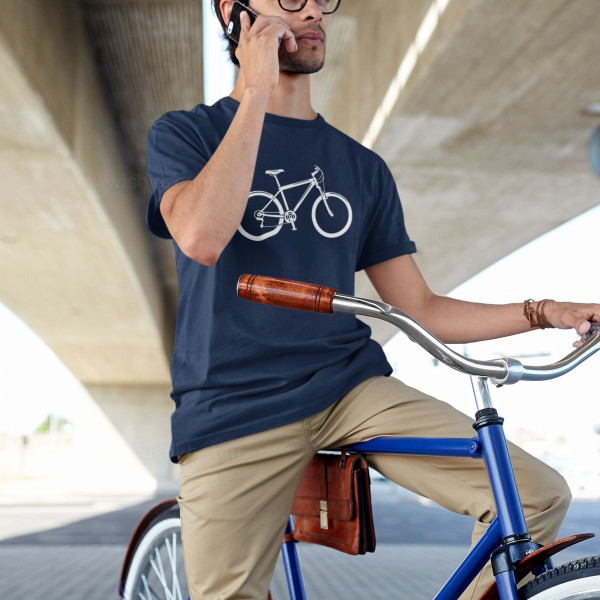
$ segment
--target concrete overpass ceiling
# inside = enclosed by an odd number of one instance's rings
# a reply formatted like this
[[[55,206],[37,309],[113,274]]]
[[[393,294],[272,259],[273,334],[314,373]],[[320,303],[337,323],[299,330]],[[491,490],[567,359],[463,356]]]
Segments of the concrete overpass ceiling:
[[[165,344],[163,304],[149,250],[146,232],[128,186],[113,127],[89,50],[77,1],[50,4],[44,0],[13,0],[0,3],[0,173],[3,183],[0,207],[0,299],[30,326],[84,384],[163,384],[169,377]]]
[[[150,125],[157,117],[170,110],[188,109],[201,102],[203,97],[202,10],[199,0],[184,1],[128,0],[81,0],[84,18],[98,68],[106,88],[109,105],[124,139],[127,164],[145,175],[146,139]]]
[[[147,134],[154,120],[169,110],[190,109],[203,101],[202,7],[201,0],[80,0],[89,39],[111,112],[114,118],[125,166],[123,176],[135,196],[139,217],[144,222],[147,199],[151,191],[146,173],[146,154]],[[174,328],[178,291],[172,243],[159,240],[148,234],[156,261],[164,296],[168,328]]]
[[[202,12],[199,0],[65,0],[51,5],[43,0],[8,0],[0,5],[0,43],[2,63],[2,129],[0,140],[8,198],[18,198],[17,210],[3,211],[3,300],[37,330],[81,380],[94,383],[146,378],[142,359],[130,360],[136,348],[118,343],[125,337],[149,344],[144,351],[153,380],[169,381],[166,368],[176,311],[177,289],[172,243],[153,238],[144,228],[144,209],[150,191],[145,172],[146,137],[152,121],[168,110],[189,109],[202,101]],[[598,119],[581,114],[586,105],[599,101],[600,4],[595,0],[435,0],[444,9],[374,147],[392,167],[406,210],[409,230],[420,249],[417,259],[433,289],[444,293],[512,250],[598,203],[599,184],[588,165],[584,146]],[[361,141],[432,5],[432,0],[346,0],[330,23],[326,68],[314,77],[312,90],[315,107],[333,124]],[[88,319],[75,320],[66,308],[74,280]],[[357,295],[374,295],[364,274],[357,277]],[[29,253],[12,241],[27,236],[39,240]],[[51,293],[41,309],[33,283]],[[44,264],[37,260],[42,249],[51,249]],[[386,339],[374,325],[375,339]]]
[[[401,95],[375,147],[392,168],[405,208],[410,232],[419,247],[418,262],[435,290],[445,293],[510,252],[590,208],[600,201],[600,182],[590,169],[586,150],[587,142],[599,119],[585,114],[585,107],[600,100],[600,4],[594,0],[548,0],[496,2],[492,0],[473,1],[461,21],[418,76],[409,93]]]

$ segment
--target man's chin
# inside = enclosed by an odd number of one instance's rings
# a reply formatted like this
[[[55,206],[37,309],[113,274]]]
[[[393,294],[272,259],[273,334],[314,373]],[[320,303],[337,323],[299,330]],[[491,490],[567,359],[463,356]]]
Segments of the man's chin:
[[[324,55],[320,57],[298,58],[292,54],[287,52],[283,53],[280,52],[279,58],[280,62],[280,71],[299,74],[310,74],[320,71],[324,65]]]
[[[302,62],[282,65],[279,71],[298,74],[310,74],[315,73],[321,70],[324,65],[324,61],[320,61],[319,63],[312,63]]]

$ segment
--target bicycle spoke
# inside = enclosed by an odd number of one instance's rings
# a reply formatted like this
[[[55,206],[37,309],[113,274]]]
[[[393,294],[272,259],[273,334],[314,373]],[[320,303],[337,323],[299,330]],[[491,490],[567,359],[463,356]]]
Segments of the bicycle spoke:
[[[159,596],[151,589],[148,583],[147,579],[145,575],[142,575],[142,579],[147,596],[146,594],[145,598],[140,591],[138,593],[140,600],[152,600],[152,597],[156,598],[157,600],[161,600]]]
[[[187,584],[183,562],[183,554],[181,550],[181,531],[179,519],[165,514],[166,518],[154,526],[141,541],[138,554],[134,556],[124,588],[124,600],[188,600]]]
[[[173,580],[172,585],[172,594],[174,599],[177,592],[177,600],[183,600],[180,587],[179,585],[177,569],[177,550],[176,533],[173,531],[171,544],[167,538],[165,541],[167,552],[170,562]]]
[[[155,552],[157,560],[158,568],[152,558],[150,559],[150,563],[160,583],[162,584],[165,595],[165,600],[176,600],[176,599],[169,589],[167,583],[162,562],[158,548],[155,548]]]

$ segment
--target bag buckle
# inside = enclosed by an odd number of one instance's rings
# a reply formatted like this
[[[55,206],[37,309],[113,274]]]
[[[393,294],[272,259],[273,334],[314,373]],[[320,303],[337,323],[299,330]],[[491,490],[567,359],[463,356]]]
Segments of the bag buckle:
[[[320,500],[320,525],[321,529],[328,529],[328,522],[327,505],[327,501],[324,500]]]

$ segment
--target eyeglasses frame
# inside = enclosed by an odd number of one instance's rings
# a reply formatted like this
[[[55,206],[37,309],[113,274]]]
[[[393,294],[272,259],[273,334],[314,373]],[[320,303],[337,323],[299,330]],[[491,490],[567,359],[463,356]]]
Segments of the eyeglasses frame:
[[[300,8],[291,10],[292,9],[286,9],[282,4],[282,0],[278,0],[279,5],[281,9],[287,12],[299,12],[304,9],[304,8],[309,0],[305,0]],[[324,12],[326,11],[322,11],[322,14],[330,14],[334,13],[338,9],[341,4],[341,0],[337,0],[337,3],[334,9],[335,10]]]
[[[304,0],[304,2],[300,8],[292,10],[284,8],[281,3],[282,0],[278,0],[278,3],[281,9],[287,12],[298,12],[304,9],[308,1],[309,0]],[[338,9],[341,4],[341,0],[337,0],[337,4],[334,10],[332,11],[323,12],[322,14],[330,14],[334,13]],[[234,0],[242,4],[248,8],[249,8],[249,0]],[[258,13],[253,13],[256,14]]]

